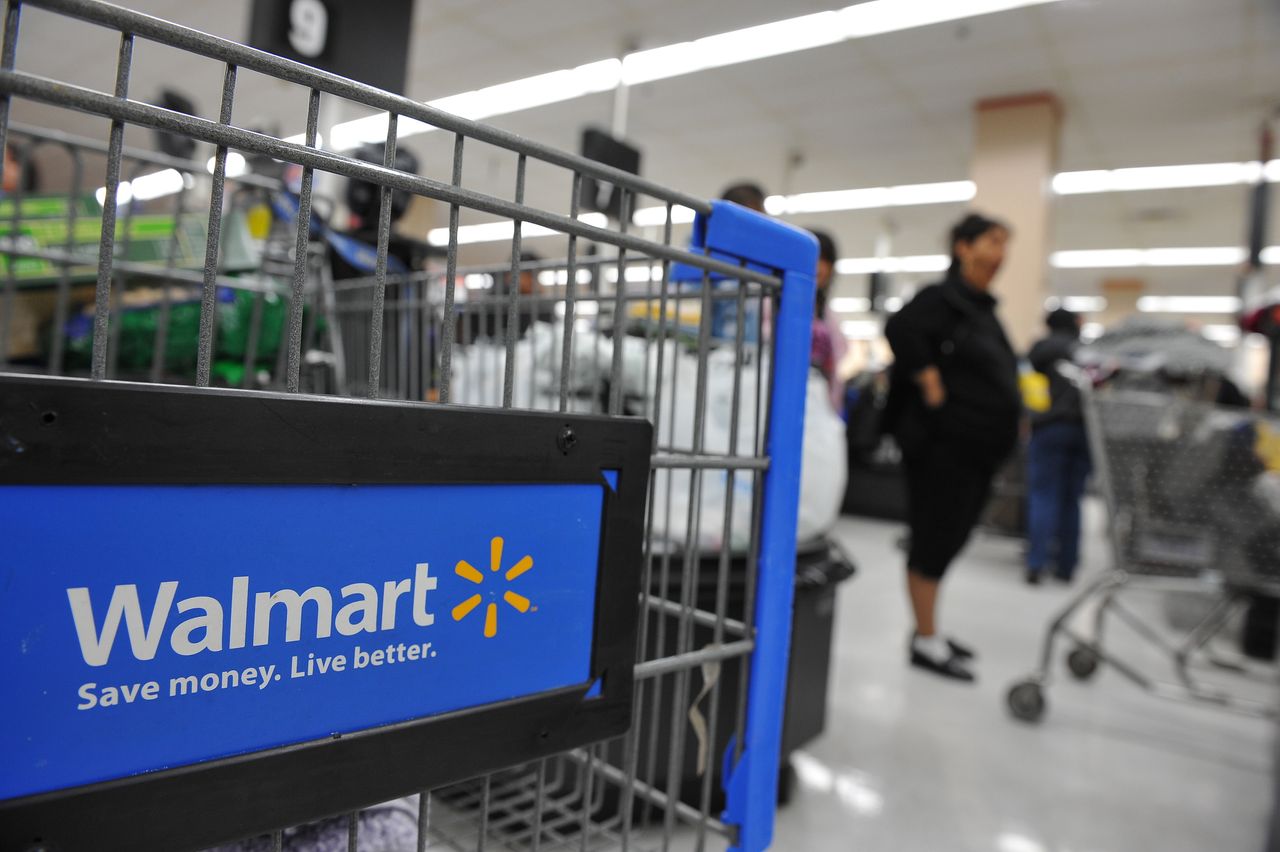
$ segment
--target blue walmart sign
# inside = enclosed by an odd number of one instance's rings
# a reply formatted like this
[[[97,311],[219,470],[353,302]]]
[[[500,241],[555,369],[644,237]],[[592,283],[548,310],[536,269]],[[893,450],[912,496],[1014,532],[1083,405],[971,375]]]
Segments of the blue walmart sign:
[[[0,706],[0,799],[71,787],[445,713],[586,682],[589,677],[604,485],[205,486],[0,486],[0,515],[8,519],[0,577],[0,664],[8,697]]]

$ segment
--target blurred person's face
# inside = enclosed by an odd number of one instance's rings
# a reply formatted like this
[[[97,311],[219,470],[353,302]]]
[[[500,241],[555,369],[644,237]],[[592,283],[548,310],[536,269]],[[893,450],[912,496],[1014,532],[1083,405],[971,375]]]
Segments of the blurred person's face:
[[[20,179],[20,165],[11,148],[7,144],[4,148],[3,183],[2,188],[4,192],[9,193],[17,191]]]
[[[518,282],[519,292],[523,295],[530,295],[534,293],[536,282],[533,271],[524,271],[519,274]]]
[[[820,258],[817,263],[816,276],[816,282],[818,289],[823,290],[827,289],[830,285],[833,278],[834,270],[834,266],[832,262],[828,260]]]
[[[995,276],[1003,263],[1009,232],[1000,226],[990,229],[971,242],[957,241],[954,248],[956,254],[960,261],[962,275],[973,286],[981,290],[989,289]]]

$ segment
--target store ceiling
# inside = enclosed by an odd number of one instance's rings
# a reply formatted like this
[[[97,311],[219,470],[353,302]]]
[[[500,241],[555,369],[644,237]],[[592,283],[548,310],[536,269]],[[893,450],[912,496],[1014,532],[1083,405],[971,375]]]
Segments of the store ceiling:
[[[964,179],[970,158],[973,105],[978,99],[1041,90],[1056,92],[1065,109],[1059,167],[1068,170],[1254,159],[1259,123],[1280,101],[1280,3],[1272,0],[1064,0],[1046,5],[867,38],[641,85],[631,92],[627,136],[643,149],[646,176],[694,194],[712,197],[729,181],[750,176],[776,193]],[[417,0],[408,95],[425,100],[621,54],[838,6],[834,3],[762,0],[536,0]],[[1239,245],[1245,232],[1245,188],[1227,187],[1064,197],[1056,201],[1053,245],[1058,249]],[[117,44],[106,33],[25,9],[18,66],[34,72],[110,91]],[[891,227],[895,255],[940,253],[943,233],[961,204],[798,216],[834,232],[845,256],[871,256],[877,233]],[[191,94],[207,117],[217,105],[222,69],[216,64],[145,44],[139,47],[131,93],[147,100],[166,84]],[[576,148],[582,125],[609,125],[612,95],[595,95],[490,120],[503,128],[563,148]],[[236,124],[272,123],[285,136],[302,130],[306,95],[295,87],[245,73],[237,93]],[[228,38],[243,39],[247,29],[249,1],[135,0],[130,6]],[[1234,271],[1221,268],[1140,270],[1154,290],[1184,293],[1229,293]],[[513,157],[476,151],[467,162],[467,178],[473,188],[511,197]],[[15,119],[105,137],[105,122],[37,105],[17,103]],[[549,172],[530,174],[529,200],[559,210],[567,207],[567,179]],[[447,178],[449,141],[430,133],[409,142],[423,157],[425,172]],[[1061,292],[1092,292],[1108,270],[1053,270],[1053,285]],[[130,142],[149,147],[149,135],[135,130]],[[1280,219],[1276,215],[1269,243],[1280,244]],[[359,116],[348,105],[333,120]],[[853,292],[862,285],[853,279],[842,286]]]

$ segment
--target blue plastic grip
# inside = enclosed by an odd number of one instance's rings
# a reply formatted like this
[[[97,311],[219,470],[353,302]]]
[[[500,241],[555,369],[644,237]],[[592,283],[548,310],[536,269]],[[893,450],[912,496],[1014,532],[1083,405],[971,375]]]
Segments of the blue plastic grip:
[[[725,775],[727,803],[723,819],[739,831],[732,852],[756,852],[767,849],[773,836],[792,616],[803,433],[818,246],[812,234],[728,202],[712,202],[712,214],[695,220],[693,245],[716,257],[740,261],[782,277],[783,286],[772,329],[774,345],[767,445],[770,463],[765,476],[755,623],[755,647],[751,658],[746,725],[741,759]],[[730,764],[732,744],[724,765]]]

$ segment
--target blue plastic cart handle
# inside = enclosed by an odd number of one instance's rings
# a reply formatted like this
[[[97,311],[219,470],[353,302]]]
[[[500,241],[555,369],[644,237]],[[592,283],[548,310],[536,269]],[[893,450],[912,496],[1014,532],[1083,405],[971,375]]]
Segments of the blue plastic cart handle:
[[[817,241],[810,233],[729,202],[714,201],[711,214],[695,219],[692,248],[781,276],[782,290],[772,329],[774,345],[767,445],[770,463],[765,476],[756,607],[754,615],[755,644],[751,659],[746,724],[741,758],[732,766],[732,743],[726,756],[725,788],[728,799],[723,821],[738,828],[734,852],[756,852],[767,849],[773,837],[791,628],[804,416],[816,283]]]

